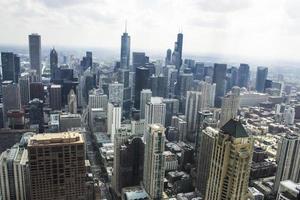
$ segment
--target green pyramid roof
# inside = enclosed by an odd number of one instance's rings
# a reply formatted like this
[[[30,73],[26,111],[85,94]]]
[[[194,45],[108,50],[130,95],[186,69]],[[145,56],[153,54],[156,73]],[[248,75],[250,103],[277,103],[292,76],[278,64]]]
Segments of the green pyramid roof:
[[[236,138],[249,137],[249,136],[245,129],[239,120],[231,119],[222,127],[221,128],[224,134],[228,134],[233,137]]]

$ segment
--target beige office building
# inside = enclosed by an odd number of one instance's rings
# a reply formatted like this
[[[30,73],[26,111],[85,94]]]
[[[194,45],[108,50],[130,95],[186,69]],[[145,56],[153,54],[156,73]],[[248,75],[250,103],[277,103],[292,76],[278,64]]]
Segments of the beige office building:
[[[31,193],[31,200],[80,200],[85,198],[85,177],[86,173],[85,168],[85,148],[83,136],[77,132],[64,132],[62,133],[53,133],[37,134],[30,138],[28,145],[28,154],[29,170]]]
[[[253,139],[248,135],[240,121],[235,120],[231,119],[223,126],[219,132],[219,134],[215,137],[211,160],[209,177],[207,186],[206,191],[206,200],[248,200],[248,182],[253,151]]]

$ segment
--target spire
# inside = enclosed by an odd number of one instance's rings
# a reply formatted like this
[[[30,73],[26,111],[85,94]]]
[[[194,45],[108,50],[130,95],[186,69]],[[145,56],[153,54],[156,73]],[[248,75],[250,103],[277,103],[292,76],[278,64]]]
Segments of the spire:
[[[125,20],[125,33],[127,33],[127,20]]]

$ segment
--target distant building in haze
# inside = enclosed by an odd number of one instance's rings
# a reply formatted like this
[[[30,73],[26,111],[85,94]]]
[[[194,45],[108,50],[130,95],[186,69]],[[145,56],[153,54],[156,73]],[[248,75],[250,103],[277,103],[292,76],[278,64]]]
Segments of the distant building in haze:
[[[40,80],[41,82],[41,36],[37,34],[32,34],[30,35],[29,36],[29,53],[31,69],[35,70],[37,74],[39,82]]]
[[[148,89],[149,87],[149,83],[150,73],[148,68],[142,67],[138,67],[137,69],[136,67],[135,85],[135,95],[134,106],[136,109],[140,109],[140,95],[142,90],[144,89]]]
[[[58,67],[58,56],[56,50],[53,48],[50,52],[50,67],[51,81],[56,79],[56,75]]]
[[[120,62],[120,67],[125,69],[129,69],[130,59],[130,37],[127,32],[127,24],[125,27],[125,31],[122,36],[121,39],[121,45]]]
[[[249,84],[250,76],[250,68],[248,64],[242,64],[244,63],[240,64],[238,71],[238,86],[242,88],[243,87],[248,88]]]
[[[268,74],[268,68],[266,67],[259,67],[257,68],[256,81],[256,91],[259,92],[264,92],[265,88],[265,84]]]
[[[2,74],[2,80],[5,81],[12,81],[16,83],[18,83],[18,79],[20,75],[20,59],[17,55],[12,53],[13,52],[1,52],[1,56]]]
[[[221,98],[225,95],[226,87],[226,75],[227,65],[225,64],[219,64],[215,63],[214,65],[213,82],[214,83],[216,84],[216,89],[215,102],[215,106],[217,107],[221,107]]]

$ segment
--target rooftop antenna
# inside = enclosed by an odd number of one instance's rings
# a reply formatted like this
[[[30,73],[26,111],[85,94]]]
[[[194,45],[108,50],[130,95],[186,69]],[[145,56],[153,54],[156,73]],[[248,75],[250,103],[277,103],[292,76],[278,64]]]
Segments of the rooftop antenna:
[[[127,20],[125,20],[125,33],[127,33]]]

